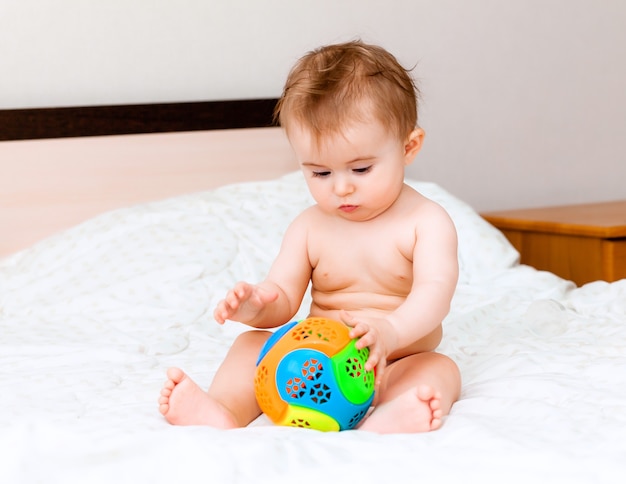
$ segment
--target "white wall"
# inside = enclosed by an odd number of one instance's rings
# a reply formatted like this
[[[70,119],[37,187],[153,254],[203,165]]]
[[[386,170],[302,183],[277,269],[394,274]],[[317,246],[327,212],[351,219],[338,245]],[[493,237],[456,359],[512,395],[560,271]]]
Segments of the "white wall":
[[[414,65],[424,95],[420,120],[427,133],[427,145],[409,171],[410,176],[436,181],[480,210],[626,198],[626,160],[621,150],[626,124],[626,3],[621,0],[319,0],[117,0],[2,0],[0,7],[0,108],[186,101],[279,96],[288,68],[300,54],[321,44],[358,37],[386,46],[406,65]]]

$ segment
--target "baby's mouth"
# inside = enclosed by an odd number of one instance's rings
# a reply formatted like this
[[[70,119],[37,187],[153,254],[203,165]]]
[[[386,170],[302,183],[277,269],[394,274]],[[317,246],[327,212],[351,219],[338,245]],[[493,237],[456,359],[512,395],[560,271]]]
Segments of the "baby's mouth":
[[[358,208],[358,206],[356,205],[352,205],[344,204],[346,205],[342,205],[338,208],[342,211],[348,213],[352,212]]]

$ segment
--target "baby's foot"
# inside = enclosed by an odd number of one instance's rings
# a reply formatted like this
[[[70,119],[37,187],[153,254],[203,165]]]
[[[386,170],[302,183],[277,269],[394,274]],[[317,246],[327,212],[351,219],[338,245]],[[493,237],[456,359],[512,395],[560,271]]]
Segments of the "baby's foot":
[[[237,423],[229,411],[205,392],[179,368],[170,368],[167,372],[168,379],[161,390],[159,401],[159,410],[169,423],[176,425],[205,425],[225,429],[237,427]]]
[[[441,427],[443,414],[441,407],[441,395],[428,385],[422,385],[409,390],[390,401],[375,407],[371,414],[361,425],[359,429],[380,433],[414,433],[435,430]]]

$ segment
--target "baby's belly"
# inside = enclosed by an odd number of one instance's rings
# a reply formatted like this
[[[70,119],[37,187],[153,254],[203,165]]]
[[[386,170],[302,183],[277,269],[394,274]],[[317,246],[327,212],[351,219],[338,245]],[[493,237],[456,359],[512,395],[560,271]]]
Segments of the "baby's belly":
[[[393,311],[404,302],[405,296],[386,294],[353,291],[347,292],[333,292],[329,293],[313,290],[311,291],[312,301],[311,312],[321,313],[326,317],[332,318],[331,313],[337,317],[341,310],[349,311],[355,314],[360,314],[371,317],[381,317]]]

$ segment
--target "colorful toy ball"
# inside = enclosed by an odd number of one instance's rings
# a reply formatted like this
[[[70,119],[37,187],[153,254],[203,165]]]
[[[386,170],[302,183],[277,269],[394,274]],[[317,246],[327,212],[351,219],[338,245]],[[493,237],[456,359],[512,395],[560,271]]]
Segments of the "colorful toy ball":
[[[255,394],[261,410],[277,425],[292,426],[328,431],[353,429],[365,415],[374,397],[374,372],[364,369],[370,351],[366,348],[360,350],[355,347],[356,339],[349,338],[349,328],[343,323],[325,318],[310,318],[290,323],[277,330],[264,345],[258,358],[255,379]]]

